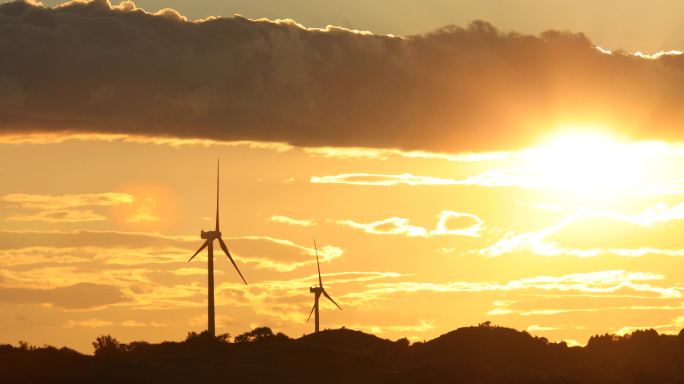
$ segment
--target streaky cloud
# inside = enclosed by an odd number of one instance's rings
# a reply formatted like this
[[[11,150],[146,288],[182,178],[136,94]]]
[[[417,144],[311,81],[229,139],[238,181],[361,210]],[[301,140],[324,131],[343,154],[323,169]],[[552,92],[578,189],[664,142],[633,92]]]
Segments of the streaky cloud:
[[[409,219],[403,218],[393,217],[391,218],[365,224],[356,222],[349,220],[336,220],[328,219],[327,222],[333,222],[337,224],[354,228],[361,229],[368,233],[377,234],[390,234],[394,235],[403,234],[409,237],[425,237],[429,234],[425,228],[414,226],[408,224]]]
[[[43,195],[13,194],[6,195],[0,198],[0,200],[12,203],[16,203],[25,208],[38,208],[48,210],[53,210],[84,206],[105,206],[131,203],[135,200],[133,195],[122,193],[103,193],[101,194],[93,194],[65,195],[61,196]]]
[[[88,327],[93,328],[109,326],[114,325],[114,322],[102,320],[95,318],[89,320],[79,321],[69,320],[62,326],[66,328],[77,327]]]
[[[306,219],[302,220],[292,219],[284,216],[274,215],[267,219],[267,221],[288,224],[293,225],[308,226],[312,226],[316,225],[313,219]]]
[[[528,251],[540,255],[548,256],[571,255],[582,257],[596,256],[603,253],[609,253],[626,256],[642,256],[648,254],[660,254],[674,256],[684,255],[684,250],[678,249],[659,249],[652,246],[639,246],[631,248],[607,245],[606,240],[602,240],[605,245],[597,246],[594,241],[593,246],[582,248],[563,244],[567,242],[557,240],[562,239],[562,231],[573,225],[580,225],[585,222],[598,219],[611,220],[636,226],[635,230],[642,228],[665,228],[673,222],[678,222],[684,219],[684,203],[669,207],[663,203],[659,203],[652,207],[647,207],[644,212],[631,215],[619,213],[615,213],[605,210],[598,211],[590,208],[580,208],[576,211],[567,215],[557,223],[547,228],[537,231],[518,233],[511,231],[507,233],[492,245],[474,252],[487,257],[494,257],[513,252],[523,252]],[[633,232],[629,241],[636,240]]]
[[[96,214],[91,210],[64,210],[57,209],[53,210],[48,210],[32,215],[17,214],[6,218],[4,220],[13,221],[44,221],[52,223],[61,222],[81,222],[94,221],[107,220],[107,218],[101,215]]]

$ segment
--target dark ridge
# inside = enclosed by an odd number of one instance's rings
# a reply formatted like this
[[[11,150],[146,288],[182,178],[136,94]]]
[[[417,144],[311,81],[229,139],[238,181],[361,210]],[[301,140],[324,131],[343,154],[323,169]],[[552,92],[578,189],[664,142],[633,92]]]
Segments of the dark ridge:
[[[109,336],[99,336],[94,343],[95,355],[84,355],[65,347],[60,349],[51,346],[37,347],[22,343],[18,347],[0,344],[0,383],[165,383],[278,383],[441,384],[448,383],[471,384],[596,384],[603,383],[626,384],[684,384],[684,331],[678,335],[660,335],[654,330],[639,330],[623,336],[606,334],[593,336],[585,347],[568,347],[565,342],[554,343],[526,332],[492,325],[488,322],[475,327],[460,328],[429,341],[411,344],[405,339],[391,341],[361,332],[347,329],[327,330],[294,340],[281,333],[274,334],[267,326],[239,335],[232,344],[227,334],[212,337],[208,332],[188,334],[186,341],[154,344],[141,341],[124,344]]]
[[[333,330],[326,329],[320,332],[306,335],[296,340],[299,342],[327,348],[363,354],[379,353],[387,351],[395,346],[395,342],[362,332],[344,328]]]

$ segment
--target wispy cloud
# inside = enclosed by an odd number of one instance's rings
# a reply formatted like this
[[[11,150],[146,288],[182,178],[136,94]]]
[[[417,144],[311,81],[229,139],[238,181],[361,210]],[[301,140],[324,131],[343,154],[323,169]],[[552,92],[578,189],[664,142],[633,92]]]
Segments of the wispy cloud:
[[[255,313],[299,324],[305,323],[311,307],[311,298],[308,293],[308,287],[318,284],[318,273],[306,277],[289,280],[275,280],[252,283],[248,286],[237,283],[224,283],[217,287],[217,303],[221,305],[251,306]],[[348,297],[350,297],[342,293],[348,290],[360,288],[369,282],[386,279],[393,279],[405,276],[392,272],[342,272],[338,273],[322,273],[327,292],[341,305],[359,307],[367,304]],[[327,306],[324,302],[322,305]]]
[[[488,312],[487,315],[508,315],[515,314],[523,316],[544,315],[542,316],[570,313],[595,312],[620,310],[653,311],[657,310],[680,311],[684,309],[684,305],[671,305],[666,304],[662,305],[626,305],[611,306],[603,305],[594,307],[580,308],[565,308],[543,309],[509,309],[497,308]]]
[[[353,185],[381,185],[388,186],[401,184],[416,185],[455,185],[464,183],[449,179],[444,179],[432,177],[420,176],[415,176],[407,173],[402,175],[381,175],[362,173],[357,173],[353,174],[344,174],[332,176],[322,176],[324,177],[311,176],[310,183],[352,184]]]
[[[426,237],[436,235],[453,235],[479,237],[481,231],[484,227],[484,223],[480,218],[475,215],[444,210],[438,215],[439,219],[436,229],[428,232],[425,228],[409,225],[409,219],[396,217],[369,223],[358,223],[351,220],[340,220],[328,219],[327,221],[346,226],[363,230],[368,233],[378,234],[401,235],[405,235],[409,237]]]
[[[480,218],[475,215],[450,211],[442,211],[441,215],[437,215],[440,219],[437,225],[437,229],[429,232],[429,236],[436,235],[454,235],[465,236],[480,237],[480,231],[483,229],[484,223]]]
[[[439,284],[435,283],[402,282],[394,283],[375,283],[367,285],[367,290],[347,295],[347,297],[379,298],[383,296],[401,293],[440,292],[444,293],[455,292],[511,291],[534,289],[544,291],[575,291],[587,293],[606,294],[617,294],[622,289],[628,289],[645,294],[649,297],[654,296],[665,298],[677,298],[682,297],[681,289],[672,287],[668,288],[655,287],[643,282],[648,281],[664,280],[664,276],[647,272],[629,272],[622,270],[608,270],[595,272],[572,274],[561,276],[540,276],[509,281],[506,285],[495,282],[452,282]],[[499,302],[505,306],[512,302]]]
[[[625,249],[608,247],[604,248],[579,249],[560,246],[555,242],[548,239],[552,236],[557,234],[570,225],[591,219],[605,218],[644,227],[652,227],[673,221],[684,219],[684,203],[670,208],[665,204],[660,203],[651,208],[646,208],[644,212],[631,215],[610,212],[606,210],[598,211],[588,208],[581,208],[577,211],[566,216],[559,222],[547,228],[537,231],[522,233],[508,232],[494,244],[490,246],[476,251],[481,255],[493,257],[512,252],[521,251],[530,251],[536,254],[548,256],[567,255],[574,255],[583,257],[594,256],[604,253],[610,253],[628,256],[641,256],[647,254],[656,254],[679,255],[684,254],[684,250],[655,249],[651,247],[640,247],[636,249]]]
[[[110,321],[101,320],[96,318],[93,318],[89,320],[79,321],[70,320],[62,326],[66,328],[75,327],[89,327],[94,328],[108,326],[116,324]]]
[[[205,147],[213,145],[233,147],[238,146],[245,146],[254,149],[261,149],[274,150],[278,152],[284,152],[292,150],[294,146],[281,142],[271,142],[251,140],[219,140],[146,135],[124,134],[90,133],[58,132],[33,132],[30,134],[20,134],[8,132],[0,134],[0,143],[7,144],[53,144],[76,140],[83,141],[105,141],[110,142],[119,141],[129,143],[134,143],[168,145],[173,147],[192,146],[200,146]]]
[[[143,204],[137,210],[135,214],[130,217],[126,219],[126,222],[140,222],[153,221],[157,221],[162,220],[152,213],[152,209],[150,206]]]
[[[20,262],[16,257],[33,255],[37,257],[53,257],[47,255],[70,255],[98,261],[104,264],[135,265],[162,263],[186,262],[202,243],[194,236],[167,236],[156,233],[78,230],[71,232],[49,231],[0,231],[0,258],[4,254],[7,258]],[[283,272],[290,271],[316,263],[314,246],[302,246],[286,240],[263,236],[247,236],[243,237],[223,237],[238,265],[245,263],[255,263],[257,269],[270,269]],[[323,245],[318,248],[320,262],[326,262],[342,256],[343,252],[340,248],[330,245]],[[197,257],[205,257],[203,253]]]
[[[13,221],[44,221],[52,223],[61,222],[79,222],[105,220],[108,218],[95,213],[91,210],[75,210],[70,208],[85,206],[107,206],[131,203],[135,200],[132,195],[121,193],[104,193],[102,194],[88,194],[56,196],[46,195],[11,194],[0,197],[0,200],[17,204],[23,208],[36,209],[43,209],[43,211],[33,215],[17,214],[6,218],[6,220]]]
[[[636,326],[625,326],[618,330],[615,334],[622,336],[632,333],[638,330],[647,330],[651,329],[658,330],[658,333],[663,334],[677,334],[681,330],[681,326],[676,324],[669,324],[667,325],[643,326],[642,327]],[[667,329],[671,329],[668,333]]]
[[[49,210],[57,210],[74,207],[85,206],[102,206],[115,205],[127,203],[132,203],[134,199],[133,195],[121,193],[103,193],[101,194],[91,194],[69,195],[57,196],[43,195],[12,194],[1,197],[0,200],[8,202],[20,204],[23,208],[37,208]]]
[[[79,210],[47,210],[34,215],[29,215],[19,214],[5,218],[9,221],[44,221],[52,223],[61,222],[79,222],[92,221],[107,220],[106,217],[96,214],[91,210],[87,210],[83,211]]]
[[[650,179],[633,176],[622,175],[622,179],[614,185],[608,182],[613,179],[607,178],[601,183],[597,182],[598,175],[591,175],[591,182],[587,182],[579,172],[572,177],[564,178],[553,170],[533,167],[511,169],[495,169],[489,170],[475,176],[469,176],[465,179],[457,180],[456,179],[414,175],[406,173],[397,175],[361,173],[353,173],[324,176],[311,176],[310,183],[359,185],[374,186],[393,186],[401,184],[415,186],[450,186],[459,185],[468,186],[507,187],[514,186],[529,189],[559,189],[563,188],[580,189],[591,189],[600,186],[606,190],[615,189],[618,185],[621,192],[641,196],[641,195],[678,194],[684,193],[684,179],[677,177],[673,179]],[[532,206],[536,208],[558,210],[559,206],[537,204]],[[538,162],[544,164],[545,158],[539,158]]]
[[[499,160],[505,159],[513,152],[495,152],[473,153],[450,154],[446,153],[434,153],[423,151],[403,151],[395,149],[359,148],[335,147],[307,147],[302,150],[314,156],[330,157],[344,159],[375,159],[384,160],[392,156],[399,156],[407,158],[419,158],[438,159],[459,162],[473,162]]]
[[[368,325],[357,323],[349,325],[345,325],[346,328],[355,329],[364,329],[369,331],[372,333],[383,333],[384,331],[399,332],[426,332],[435,328],[433,321],[426,321],[421,319],[419,321],[420,325]],[[336,326],[332,326],[332,328],[340,328],[341,324]]]
[[[179,268],[181,269],[171,270],[169,272],[175,275],[187,276],[188,275],[207,275],[208,272],[206,268]],[[224,274],[224,271],[215,269],[214,272],[215,275],[220,275]]]
[[[122,326],[131,327],[145,327],[149,326],[154,327],[161,327],[168,326],[168,324],[164,323],[160,323],[153,321],[147,322],[149,323],[134,321],[136,320],[128,320],[121,323]]]
[[[27,265],[54,262],[52,263],[63,264],[87,262],[91,261],[91,258],[85,256],[79,249],[71,248],[30,247],[28,248],[5,250],[0,250],[0,264],[4,267],[10,267],[20,265]]]
[[[542,176],[535,173],[529,170],[500,170],[496,169],[488,171],[476,176],[469,176],[464,180],[459,180],[449,179],[427,176],[417,176],[406,173],[401,175],[372,174],[364,173],[345,174],[326,176],[321,177],[315,176],[311,176],[310,183],[316,183],[387,186],[403,184],[414,186],[421,185],[474,185],[495,187],[498,186],[518,186],[528,188],[534,188],[551,187],[546,184]]]
[[[541,331],[556,330],[559,328],[555,327],[545,327],[536,325],[532,325],[527,328],[528,333],[529,332]]]
[[[348,226],[354,228],[361,229],[368,233],[379,234],[402,234],[410,237],[414,237],[418,236],[423,237],[427,236],[427,230],[421,227],[413,226],[408,224],[409,219],[394,217],[388,219],[365,224],[356,222],[349,220],[338,220],[328,219],[327,222],[333,222],[340,225]]]
[[[299,220],[293,219],[283,216],[273,215],[266,220],[272,222],[283,223],[292,225],[311,226],[316,225],[316,224],[313,219],[309,219]]]
[[[235,238],[235,242],[238,246],[235,251],[230,252],[239,257],[240,262],[249,263],[256,263],[255,269],[269,269],[284,272],[291,271],[308,265],[312,265],[316,263],[316,252],[314,248],[299,245],[287,240],[278,239],[262,236],[247,236],[245,237]],[[328,245],[318,247],[318,254],[321,262],[326,262],[342,256],[343,252],[340,248]]]

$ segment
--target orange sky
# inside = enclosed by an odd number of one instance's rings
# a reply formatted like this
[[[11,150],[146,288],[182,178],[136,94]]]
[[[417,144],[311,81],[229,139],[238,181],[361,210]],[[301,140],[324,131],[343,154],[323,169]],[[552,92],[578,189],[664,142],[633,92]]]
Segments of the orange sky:
[[[19,54],[0,58],[0,211],[0,343],[52,344],[89,352],[97,335],[110,334],[123,342],[177,340],[206,328],[206,253],[186,262],[202,242],[198,232],[214,228],[216,158],[221,158],[221,231],[249,286],[245,286],[224,255],[215,255],[217,332],[237,335],[263,325],[295,337],[314,330],[305,322],[314,300],[307,287],[317,282],[312,237],[318,241],[324,285],[344,310],[322,302],[321,327],[357,329],[387,338],[431,339],[455,328],[490,321],[551,339],[585,343],[590,335],[652,326],[660,332],[678,332],[684,322],[680,261],[684,248],[681,238],[684,149],[679,142],[681,59],[678,53],[650,57],[602,52],[580,35],[540,33],[529,24],[498,24],[503,33],[486,24],[464,25],[408,40],[339,30],[311,31],[295,24],[239,19],[191,25],[169,12],[153,17],[125,4],[114,10],[96,2],[57,9],[51,28],[37,28],[47,18],[29,17],[49,10],[13,2],[24,14],[4,4],[0,22],[18,25],[0,49]],[[398,21],[397,34],[417,33],[434,26],[417,21],[412,30]],[[104,9],[111,18],[90,20],[98,14],[88,7]],[[386,19],[373,24],[384,34],[392,24]],[[538,36],[506,34],[513,29]],[[206,47],[199,35],[215,38]]]

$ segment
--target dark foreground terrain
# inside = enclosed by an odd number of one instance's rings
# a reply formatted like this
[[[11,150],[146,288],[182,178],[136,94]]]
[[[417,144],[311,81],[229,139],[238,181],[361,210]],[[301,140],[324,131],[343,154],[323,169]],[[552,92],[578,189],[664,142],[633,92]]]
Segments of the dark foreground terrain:
[[[684,331],[678,335],[660,335],[654,330],[638,331],[626,336],[607,335],[591,337],[586,347],[569,347],[564,343],[550,343],[544,338],[533,337],[526,332],[484,323],[476,327],[461,328],[424,343],[409,344],[405,338],[394,342],[361,332],[345,329],[329,330],[295,339],[279,334],[275,335],[266,327],[236,337],[230,344],[225,336],[214,338],[205,333],[191,333],[185,342],[165,342],[158,344],[139,342],[120,344],[113,338],[104,335],[95,342],[95,356],[85,355],[66,348],[0,345],[0,382],[5,383],[383,383],[521,383],[537,384],[546,383],[638,383],[651,384],[684,383]]]

